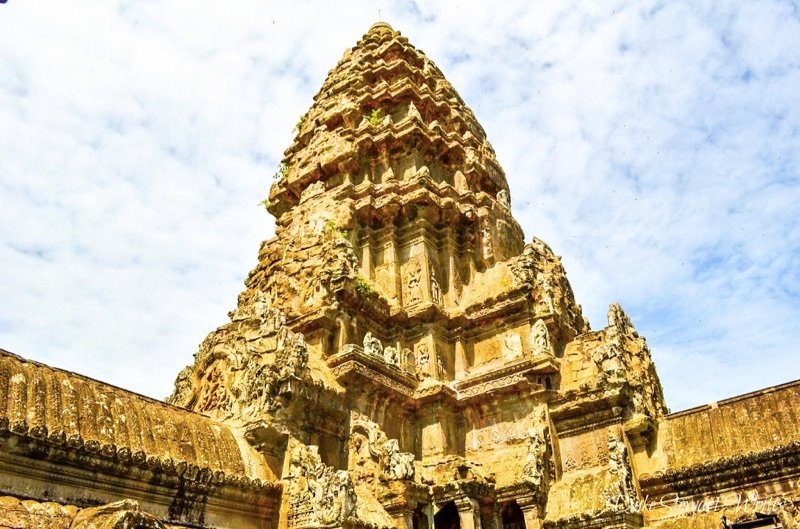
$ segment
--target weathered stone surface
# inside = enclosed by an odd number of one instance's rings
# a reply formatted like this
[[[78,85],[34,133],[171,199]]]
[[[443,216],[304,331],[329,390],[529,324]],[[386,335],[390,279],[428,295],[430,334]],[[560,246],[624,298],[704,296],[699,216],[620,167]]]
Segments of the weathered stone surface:
[[[137,502],[131,500],[123,500],[103,506],[84,509],[77,514],[69,529],[165,529],[165,525],[152,515],[141,511]]]
[[[276,237],[264,242],[229,321],[208,335],[191,364],[179,373],[168,405],[2,353],[0,358],[0,432],[0,488],[19,497],[0,498],[0,527],[133,528],[205,527],[463,529],[719,527],[722,515],[732,522],[752,519],[756,511],[776,513],[784,527],[797,528],[800,499],[800,383],[792,383],[670,416],[648,346],[619,304],[611,304],[605,328],[592,332],[575,299],[560,258],[537,237],[528,244],[514,219],[507,181],[481,126],[436,65],[387,24],[377,23],[329,74],[309,111],[302,116],[269,193],[267,209],[276,217]]]
[[[56,506],[49,501],[84,506],[115,502],[120,499],[136,499],[159,519],[180,522],[216,521],[216,503],[236,499],[253,508],[254,526],[277,501],[281,491],[277,478],[258,452],[246,442],[242,432],[203,416],[76,375],[23,359],[0,349],[0,415],[0,490],[44,500],[42,506]],[[40,507],[26,514],[7,503],[0,504],[0,515],[32,521],[20,527],[58,527],[65,514]],[[81,527],[117,527],[115,520],[111,525],[98,523]],[[36,521],[43,517],[53,517],[48,523]],[[120,520],[139,516],[119,514]]]

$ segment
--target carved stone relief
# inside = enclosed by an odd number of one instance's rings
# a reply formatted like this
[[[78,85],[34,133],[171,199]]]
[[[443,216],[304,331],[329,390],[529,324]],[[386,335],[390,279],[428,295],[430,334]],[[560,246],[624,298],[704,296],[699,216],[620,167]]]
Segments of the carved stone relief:
[[[371,355],[383,358],[384,357],[383,346],[379,339],[375,338],[369,330],[365,335],[363,341],[363,349],[365,354]]]
[[[384,357],[385,362],[389,365],[398,366],[399,368],[400,362],[400,357],[398,352],[396,348],[391,346],[387,346],[383,351]]]
[[[510,209],[511,207],[510,197],[508,191],[504,189],[497,192],[497,199],[500,205],[505,209]]]
[[[466,178],[463,173],[459,170],[457,170],[454,175],[454,186],[457,192],[461,193],[465,193],[469,191],[469,187]]]
[[[520,336],[515,333],[508,334],[503,337],[503,358],[505,362],[513,361],[522,358],[523,354],[522,343]]]
[[[481,222],[482,255],[485,260],[489,261],[494,258],[494,242],[493,240],[489,217],[484,217]]]
[[[294,527],[325,527],[342,524],[355,515],[356,497],[353,483],[347,471],[339,471],[322,463],[317,447],[297,444],[291,454],[290,467],[286,479],[289,483],[290,503],[290,525]]]
[[[440,380],[446,380],[447,378],[446,364],[442,348],[438,343],[435,347],[437,366],[437,375]]]
[[[433,273],[431,275],[430,281],[431,295],[431,299],[434,304],[438,305],[442,303],[442,293],[438,281]]]
[[[498,423],[482,428],[472,430],[471,435],[471,444],[472,450],[488,450],[495,446],[516,444],[524,442],[528,440],[529,434],[528,429],[525,424],[507,421]]]
[[[140,510],[138,502],[127,499],[100,506],[82,509],[75,517],[70,526],[71,529],[165,529],[165,525],[154,516]]]
[[[401,357],[405,371],[410,374],[415,375],[417,366],[416,359],[413,351],[407,348],[403,348],[401,352]]]
[[[554,300],[554,293],[552,285],[546,274],[541,273],[537,276],[536,280],[541,290],[541,300],[545,305],[549,313],[551,314],[555,313]]]
[[[548,329],[543,320],[539,319],[534,324],[531,330],[529,341],[529,345],[532,355],[536,356],[540,355],[555,356]]]
[[[358,445],[352,450],[356,453],[355,469],[356,473],[361,479],[372,482],[377,478],[383,481],[400,480],[413,480],[415,473],[413,454],[402,452],[397,439],[389,439],[383,431],[374,422],[362,417],[356,417],[351,420],[351,442]]]
[[[418,259],[416,258],[412,258],[404,265],[405,275],[405,288],[404,299],[406,305],[412,305],[422,301],[422,287],[421,283],[422,273],[422,268]]]
[[[543,413],[528,430],[528,445],[522,477],[524,481],[536,491],[536,495],[540,502],[544,501],[548,485],[555,478],[552,457],[550,430]]]
[[[563,470],[566,472],[604,465],[608,462],[608,453],[607,434],[602,430],[595,430],[560,439],[559,442]]]
[[[416,347],[416,370],[418,378],[422,379],[430,376],[430,355],[427,344],[418,344]]]
[[[614,481],[604,492],[604,499],[607,508],[614,511],[639,512],[639,504],[633,482],[633,476],[624,441],[621,435],[609,429],[608,434],[608,451],[609,471]]]

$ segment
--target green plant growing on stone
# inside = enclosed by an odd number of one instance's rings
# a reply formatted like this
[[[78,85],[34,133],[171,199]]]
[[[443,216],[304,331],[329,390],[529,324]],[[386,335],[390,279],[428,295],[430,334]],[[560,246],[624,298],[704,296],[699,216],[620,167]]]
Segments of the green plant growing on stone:
[[[293,130],[295,134],[299,133],[307,116],[307,113],[305,113],[299,117],[297,121]]]
[[[361,275],[356,276],[356,293],[361,297],[366,297],[370,295],[375,291],[367,279]]]
[[[369,118],[369,123],[373,126],[378,126],[383,118],[380,108],[374,108],[371,112]]]
[[[273,179],[278,180],[282,180],[285,176],[288,168],[286,164],[282,161],[279,165],[278,170],[273,175]]]
[[[330,233],[337,232],[339,236],[344,239],[349,239],[349,230],[344,229],[339,227],[335,221],[331,219],[325,223],[325,232]]]
[[[270,205],[270,202],[268,197],[258,203],[259,206],[263,206],[264,208],[269,209]]]

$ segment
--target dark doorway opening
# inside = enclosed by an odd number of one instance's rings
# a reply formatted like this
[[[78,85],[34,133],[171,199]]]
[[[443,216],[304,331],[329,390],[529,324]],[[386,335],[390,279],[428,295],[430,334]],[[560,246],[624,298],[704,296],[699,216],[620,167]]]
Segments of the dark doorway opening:
[[[504,506],[501,512],[501,514],[503,529],[525,529],[524,515],[521,509],[515,501],[511,501]]]
[[[454,502],[451,501],[444,505],[434,516],[434,525],[435,529],[460,529],[460,522],[457,508]]]

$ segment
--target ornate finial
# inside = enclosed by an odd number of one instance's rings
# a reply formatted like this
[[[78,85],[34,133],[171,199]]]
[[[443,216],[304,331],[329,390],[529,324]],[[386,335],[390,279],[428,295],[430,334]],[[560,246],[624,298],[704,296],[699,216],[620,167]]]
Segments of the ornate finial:
[[[394,34],[394,29],[387,23],[382,21],[378,21],[369,28],[368,33],[390,34],[388,35]]]

